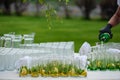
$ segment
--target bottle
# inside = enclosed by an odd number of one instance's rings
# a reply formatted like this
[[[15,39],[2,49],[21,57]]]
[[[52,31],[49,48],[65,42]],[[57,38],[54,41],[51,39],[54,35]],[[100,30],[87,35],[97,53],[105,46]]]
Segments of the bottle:
[[[101,35],[100,33],[99,40],[102,42],[108,42],[111,38],[109,33],[102,33]]]

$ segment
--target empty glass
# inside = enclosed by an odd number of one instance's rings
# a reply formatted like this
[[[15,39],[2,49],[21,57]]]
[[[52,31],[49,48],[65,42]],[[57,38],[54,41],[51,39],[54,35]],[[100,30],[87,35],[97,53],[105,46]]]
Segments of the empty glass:
[[[31,44],[35,41],[34,40],[35,33],[30,33],[32,34],[24,34],[23,36],[24,40],[24,44]]]
[[[4,38],[0,36],[0,47],[3,47],[4,39]]]
[[[5,62],[4,61],[5,57],[5,53],[2,53],[1,51],[0,56],[0,71],[4,71],[5,69],[5,63],[4,65]]]
[[[21,43],[22,43],[22,36],[20,35],[15,35],[12,39],[12,47],[15,48],[19,48]]]
[[[12,39],[14,36],[14,34],[10,34],[12,33],[8,34],[4,34],[4,41],[5,39],[4,43],[4,47],[9,48],[13,47],[12,46]]]
[[[12,44],[12,38],[8,38],[10,37],[6,38],[5,39],[4,47],[9,48],[11,48]]]

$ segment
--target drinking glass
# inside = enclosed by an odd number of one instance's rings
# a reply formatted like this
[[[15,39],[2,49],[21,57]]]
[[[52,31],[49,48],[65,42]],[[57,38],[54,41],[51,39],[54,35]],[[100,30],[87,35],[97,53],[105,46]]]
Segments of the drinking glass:
[[[12,47],[15,48],[20,48],[20,45],[22,41],[22,36],[20,35],[15,35],[12,40]]]
[[[4,45],[4,37],[2,37],[4,36],[0,37],[0,47],[3,47]]]
[[[4,58],[5,60],[5,54],[0,52],[0,71],[4,71],[5,69]]]
[[[30,33],[32,34],[24,34],[23,36],[24,40],[24,44],[31,44],[35,41],[34,40],[35,33]]]
[[[9,48],[11,48],[12,42],[12,38],[8,38],[10,37],[6,38],[5,39],[4,47]]]

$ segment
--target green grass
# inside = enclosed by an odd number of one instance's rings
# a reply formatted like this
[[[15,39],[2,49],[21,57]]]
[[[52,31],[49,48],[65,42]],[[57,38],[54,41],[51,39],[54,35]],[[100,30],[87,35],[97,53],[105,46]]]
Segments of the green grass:
[[[34,32],[36,33],[35,38],[35,43],[47,42],[62,41],[74,41],[75,43],[75,51],[78,52],[81,46],[85,41],[89,42],[92,46],[96,44],[94,43],[99,41],[98,39],[99,29],[100,29],[107,24],[107,21],[103,21],[99,20],[98,19],[89,21],[90,20],[76,19],[72,19],[66,20],[68,19],[63,19],[59,21],[60,20],[52,19],[51,21],[53,26],[49,29],[48,23],[45,18],[39,17],[23,17],[9,16],[11,17],[5,16],[0,16],[0,35],[11,32],[15,32],[17,34],[25,34],[29,33]],[[112,31],[114,35],[113,34],[113,39],[110,40],[110,42],[120,42],[120,27],[115,27],[117,28],[113,28]]]

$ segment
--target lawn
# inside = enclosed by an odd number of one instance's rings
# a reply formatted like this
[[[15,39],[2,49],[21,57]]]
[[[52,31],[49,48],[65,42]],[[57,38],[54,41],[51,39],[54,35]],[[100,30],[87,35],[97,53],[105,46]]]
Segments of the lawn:
[[[106,25],[107,21],[102,21],[98,19],[90,20],[84,20],[80,18],[72,19],[65,19],[57,20],[53,18],[49,23],[47,22],[45,18],[41,17],[30,17],[26,16],[22,17],[10,16],[11,17],[5,16],[0,16],[0,35],[3,35],[4,33],[15,32],[17,34],[25,34],[34,32],[36,33],[35,38],[35,43],[48,42],[68,41],[74,41],[75,43],[75,52],[78,52],[81,46],[85,41],[89,42],[92,46],[96,44],[94,43],[99,41],[98,38],[99,29]],[[120,42],[120,27],[115,27],[117,28],[113,28],[112,31],[114,35],[113,34],[113,39],[110,40],[110,42]],[[52,23],[51,29],[50,30],[48,25],[51,21]],[[118,26],[120,26],[119,24]]]

